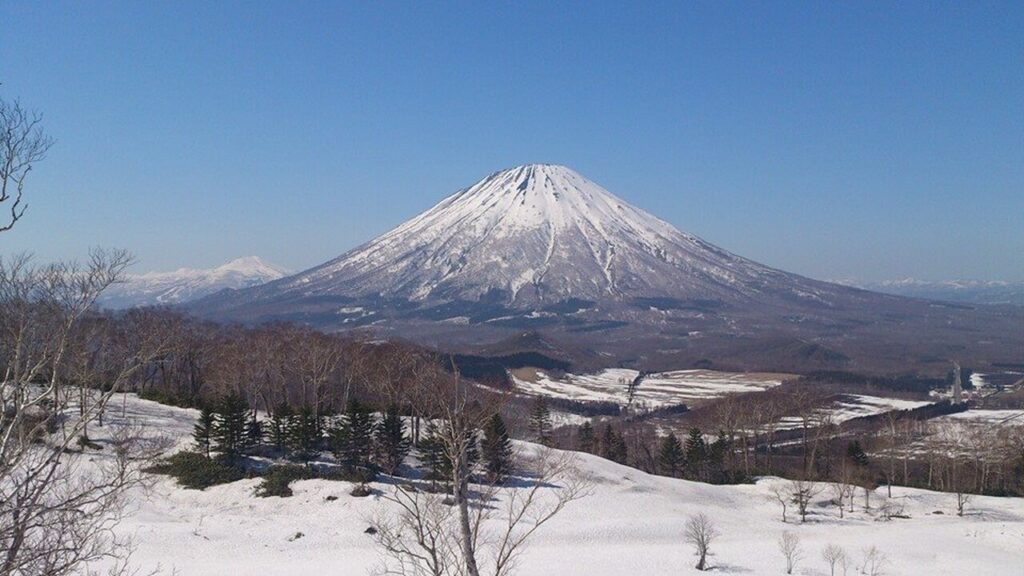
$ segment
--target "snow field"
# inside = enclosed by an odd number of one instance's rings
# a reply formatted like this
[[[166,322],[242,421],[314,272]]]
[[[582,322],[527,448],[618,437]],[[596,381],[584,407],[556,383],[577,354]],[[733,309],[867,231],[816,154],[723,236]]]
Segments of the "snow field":
[[[574,503],[542,529],[522,558],[518,575],[609,576],[627,574],[650,576],[696,574],[691,550],[682,540],[686,517],[702,512],[713,519],[722,535],[712,545],[714,572],[759,575],[783,574],[783,561],[775,542],[785,529],[799,534],[805,555],[794,573],[809,576],[829,573],[819,553],[827,543],[841,544],[856,560],[862,548],[876,545],[890,560],[885,574],[974,575],[1011,575],[1024,573],[1024,499],[974,497],[964,518],[954,516],[954,496],[913,489],[894,488],[894,496],[911,518],[883,521],[861,510],[862,496],[858,495],[857,512],[840,521],[826,490],[814,499],[808,524],[796,524],[791,506],[789,523],[781,523],[779,505],[770,500],[770,487],[781,479],[763,479],[755,485],[715,486],[649,475],[587,454],[578,455],[580,470],[594,483],[590,496]],[[351,483],[309,479],[292,484],[296,495],[290,498],[257,498],[252,494],[259,480],[245,480],[200,491],[182,490],[169,479],[159,476],[150,490],[134,494],[132,510],[119,529],[134,536],[137,547],[134,564],[146,570],[156,567],[185,576],[365,574],[379,561],[372,537],[364,533],[372,516],[390,506],[375,496],[359,499],[348,495]],[[127,419],[186,444],[196,412],[168,407],[130,397],[125,404]],[[883,503],[884,489],[871,496],[875,508]],[[387,483],[375,482],[374,491],[389,490]]]

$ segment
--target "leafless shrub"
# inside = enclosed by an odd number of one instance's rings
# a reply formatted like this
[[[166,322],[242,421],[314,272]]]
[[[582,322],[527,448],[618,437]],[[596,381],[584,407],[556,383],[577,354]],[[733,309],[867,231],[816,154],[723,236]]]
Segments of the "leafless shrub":
[[[859,567],[860,573],[869,576],[883,576],[888,563],[888,559],[886,555],[880,551],[874,546],[863,548],[861,563]]]
[[[140,482],[139,464],[150,455],[149,446],[123,434],[114,434],[103,457],[84,458],[82,451],[93,445],[87,434],[88,426],[97,421],[123,383],[159,348],[158,342],[139,338],[115,355],[95,354],[88,370],[71,369],[77,346],[91,342],[79,335],[82,320],[101,291],[119,279],[131,258],[124,252],[94,251],[87,266],[64,263],[35,267],[27,256],[0,260],[0,357],[3,367],[3,379],[0,383],[0,519],[0,576],[39,574],[50,576],[77,574],[88,564],[105,558],[120,566],[131,549],[128,542],[114,535],[113,529],[119,521],[125,492]],[[76,378],[88,373],[102,376],[102,386],[93,388],[93,378]]]
[[[835,544],[829,544],[822,550],[822,558],[828,563],[830,571],[830,576],[836,576],[836,567],[838,566],[842,567],[846,560],[846,553],[843,548]]]
[[[796,566],[803,556],[799,536],[791,531],[784,531],[777,542],[780,551],[785,559],[786,574],[792,574]]]
[[[699,559],[696,568],[702,571],[707,570],[707,558],[710,554],[710,545],[717,537],[719,533],[711,519],[704,514],[701,513],[690,517],[687,523],[684,536],[685,540],[695,548],[695,552]]]
[[[494,484],[472,484],[478,476],[467,455],[476,432],[497,410],[500,399],[475,396],[475,390],[462,382],[457,373],[437,372],[425,375],[417,388],[410,390],[415,399],[413,405],[423,419],[431,422],[434,436],[451,464],[450,495],[433,493],[416,486],[400,485],[382,499],[398,506],[399,515],[378,517],[376,527],[384,558],[377,574],[439,576],[443,574],[508,576],[514,572],[520,555],[533,534],[571,503],[589,493],[589,481],[578,472],[573,454],[541,447],[536,453],[520,455],[521,474],[516,478],[517,485],[505,488]]]

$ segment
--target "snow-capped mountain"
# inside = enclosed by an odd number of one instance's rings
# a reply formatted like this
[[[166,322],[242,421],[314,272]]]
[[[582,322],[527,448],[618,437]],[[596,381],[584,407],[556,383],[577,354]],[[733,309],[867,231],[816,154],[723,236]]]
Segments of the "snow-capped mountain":
[[[183,268],[170,272],[153,272],[129,276],[124,283],[113,286],[103,294],[99,304],[109,308],[127,308],[137,306],[182,304],[227,289],[238,289],[256,286],[286,276],[289,271],[269,263],[255,256],[236,259],[221,266],[210,269],[197,269]]]
[[[701,299],[755,297],[766,291],[787,290],[794,298],[818,298],[829,286],[763,266],[720,249],[633,206],[567,167],[554,165],[527,165],[494,173],[380,237],[318,267],[267,286],[261,293],[302,298],[335,295],[405,300],[410,302],[485,301],[518,309],[532,309],[570,299],[598,300],[640,298],[674,298]]]
[[[886,293],[910,297],[978,304],[1011,304],[1024,306],[1024,281],[1016,282],[1007,281],[957,280],[929,281],[907,278],[907,279],[878,281],[874,282],[862,282],[851,280],[839,281],[843,284]]]
[[[604,363],[616,358],[663,369],[727,358],[729,368],[757,366],[779,369],[846,367],[854,355],[893,370],[905,370],[908,354],[940,365],[949,350],[985,344],[987,354],[1003,353],[1024,342],[1023,317],[898,297],[811,279],[769,267],[728,252],[635,207],[566,166],[536,164],[499,171],[454,194],[391,231],[320,266],[252,288],[215,294],[189,305],[193,312],[214,319],[246,322],[295,321],[331,330],[367,327],[437,346],[478,350],[526,330],[540,330]],[[992,347],[983,333],[1006,334]],[[929,340],[920,340],[920,330],[928,330]]]

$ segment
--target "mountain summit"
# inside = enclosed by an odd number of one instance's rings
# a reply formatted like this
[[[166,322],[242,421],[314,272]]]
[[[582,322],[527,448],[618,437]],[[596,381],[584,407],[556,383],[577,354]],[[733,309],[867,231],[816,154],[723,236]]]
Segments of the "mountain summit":
[[[533,164],[496,172],[378,238],[320,266],[273,285],[280,292],[306,296],[339,295],[407,300],[413,302],[446,301],[486,301],[523,309],[573,298],[590,300],[634,298],[706,298],[757,294],[770,278],[783,279],[787,276],[711,245],[635,207],[565,166]]]
[[[765,266],[728,252],[635,207],[571,169],[560,165],[530,164],[496,172],[379,237],[315,268],[256,287],[216,294],[194,303],[193,311],[211,318],[243,322],[298,321],[331,330],[364,326],[437,345],[498,343],[521,330],[542,330],[594,348],[603,357],[633,358],[672,354],[676,359],[656,366],[678,367],[681,362],[705,361],[709,348],[718,351],[717,357],[753,357],[769,349],[776,368],[795,366],[778,358],[794,357],[802,366],[843,367],[850,357],[836,348],[897,356],[886,340],[905,330],[909,339],[925,323],[933,335],[948,331],[949,345],[961,346],[965,324],[1010,325],[1014,319],[984,314],[814,280]]]

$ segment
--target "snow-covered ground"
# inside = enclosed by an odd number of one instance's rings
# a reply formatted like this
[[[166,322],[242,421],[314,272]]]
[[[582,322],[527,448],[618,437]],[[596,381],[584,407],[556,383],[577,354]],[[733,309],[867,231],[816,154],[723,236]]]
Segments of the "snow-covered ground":
[[[696,574],[692,552],[682,539],[687,516],[703,512],[713,519],[722,535],[712,546],[714,572],[771,576],[784,573],[782,557],[774,541],[787,529],[801,536],[804,557],[794,573],[808,576],[829,574],[820,552],[827,543],[841,544],[856,561],[865,547],[875,546],[889,558],[886,575],[1008,575],[1024,573],[1024,499],[977,497],[971,501],[967,517],[954,515],[954,496],[920,490],[895,488],[894,499],[911,518],[884,521],[860,509],[841,521],[824,493],[815,500],[808,524],[783,523],[778,505],[769,499],[771,485],[782,480],[765,478],[756,485],[714,486],[654,476],[581,453],[578,465],[593,483],[592,495],[572,504],[541,531],[522,559],[518,575],[606,576],[631,574],[646,576]],[[364,533],[370,517],[388,505],[378,497],[356,498],[349,495],[352,484],[312,479],[293,483],[295,495],[289,498],[257,498],[252,494],[259,480],[245,480],[200,491],[180,489],[169,478],[159,477],[148,493],[138,492],[120,530],[136,538],[135,565],[147,570],[160,565],[164,573],[188,576],[365,574],[379,561],[372,537]],[[125,404],[127,418],[186,444],[196,411],[172,408],[130,397]],[[882,505],[884,489],[872,496],[874,506]],[[113,422],[121,421],[119,402],[110,415]],[[388,490],[387,484],[374,483],[375,491]]]
[[[681,370],[646,375],[637,387],[633,401],[634,405],[656,408],[717,398],[732,394],[762,391],[780,384],[790,376],[783,374],[751,373],[733,373],[704,370]],[[542,371],[526,370],[513,371],[512,377],[518,389],[528,394],[584,401],[612,402],[622,405],[627,405],[629,385],[640,373],[636,370],[616,368],[604,370],[595,374],[568,374],[557,378]]]
[[[946,415],[936,419],[936,421],[953,421],[987,425],[1007,425],[1024,426],[1024,410],[1005,409],[1001,410],[994,409],[990,410],[984,409],[973,409],[962,412]]]
[[[818,421],[828,420],[833,424],[840,424],[858,417],[872,416],[898,410],[910,410],[931,404],[927,401],[919,401],[855,394],[845,394],[830,405],[818,411]],[[802,419],[795,415],[781,418],[777,430],[795,429],[802,426]]]

